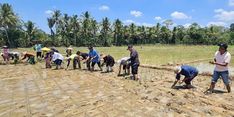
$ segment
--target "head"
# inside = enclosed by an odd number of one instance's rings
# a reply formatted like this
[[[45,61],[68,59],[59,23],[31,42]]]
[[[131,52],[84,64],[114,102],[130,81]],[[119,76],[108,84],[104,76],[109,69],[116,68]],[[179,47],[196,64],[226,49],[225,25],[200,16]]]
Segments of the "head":
[[[89,46],[88,48],[90,51],[93,50],[93,46]]]
[[[127,51],[128,50],[131,52],[133,50],[133,46],[132,45],[128,45]]]
[[[219,48],[219,52],[222,54],[223,54],[227,51],[228,45],[223,43],[219,44],[218,43]]]
[[[181,66],[176,66],[174,69],[174,73],[177,74],[179,74],[180,73],[182,69],[181,70]]]
[[[27,51],[25,51],[21,54],[24,55],[28,54],[27,53]]]
[[[79,55],[82,53],[79,51],[78,50],[76,54]]]

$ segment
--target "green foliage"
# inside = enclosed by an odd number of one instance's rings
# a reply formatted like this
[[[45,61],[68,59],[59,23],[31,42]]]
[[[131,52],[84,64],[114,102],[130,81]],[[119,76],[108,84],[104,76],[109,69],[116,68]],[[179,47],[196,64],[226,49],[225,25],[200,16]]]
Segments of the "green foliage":
[[[218,43],[223,42],[230,44],[234,44],[234,23],[231,24],[229,28],[224,28],[226,27],[212,25],[208,27],[201,27],[198,23],[194,23],[187,28],[180,25],[173,27],[173,20],[165,20],[162,24],[158,23],[153,26],[139,26],[138,24],[132,23],[129,25],[124,25],[120,19],[116,19],[113,23],[106,17],[100,22],[97,22],[88,11],[85,12],[80,15],[70,15],[63,13],[59,10],[55,10],[51,15],[51,16],[47,18],[48,26],[50,30],[50,34],[47,34],[43,31],[39,29],[35,26],[36,24],[31,21],[28,21],[25,23],[19,18],[13,10],[11,5],[4,3],[0,5],[0,46],[5,45],[12,47],[29,47],[34,44],[35,40],[40,41],[43,45],[48,46],[67,46],[71,45],[76,46],[86,46],[90,45],[97,46],[110,46],[114,45],[118,46],[130,44],[155,44],[159,43],[164,44],[185,44],[214,45]]]

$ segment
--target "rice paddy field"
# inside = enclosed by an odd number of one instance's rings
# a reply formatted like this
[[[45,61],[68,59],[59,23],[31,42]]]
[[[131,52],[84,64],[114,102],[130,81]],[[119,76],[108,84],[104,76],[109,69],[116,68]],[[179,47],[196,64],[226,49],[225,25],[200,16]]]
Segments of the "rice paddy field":
[[[127,76],[117,76],[118,68],[118,64],[115,65],[114,72],[108,73],[103,73],[99,71],[92,72],[86,71],[84,65],[82,70],[74,70],[70,68],[67,70],[63,69],[57,70],[49,69],[45,69],[45,65],[42,60],[35,65],[23,64],[11,65],[0,65],[0,86],[2,87],[0,91],[0,116],[7,117],[41,116],[52,117],[100,117],[159,117],[163,116],[174,117],[187,117],[196,116],[200,117],[207,116],[217,116],[234,117],[234,92],[226,93],[226,90],[221,80],[217,82],[215,93],[208,95],[203,94],[210,85],[211,76],[198,75],[191,83],[196,87],[192,89],[183,89],[181,84],[175,89],[170,88],[175,78],[173,71],[162,69],[154,69],[143,67],[139,68],[140,81],[133,81]],[[175,46],[171,45],[150,45],[146,46],[136,46],[135,49],[139,52],[141,64],[172,68],[176,64],[188,64],[197,67],[202,72],[212,72],[214,66],[207,64],[213,57],[218,48],[217,46],[189,46],[179,45]],[[101,53],[112,55],[116,60],[129,55],[126,47],[96,47],[95,49]],[[12,51],[26,51],[33,52],[32,48],[19,48]],[[74,48],[75,51],[79,50],[83,52],[88,52],[87,47]],[[65,47],[59,47],[58,50],[65,55]],[[234,52],[234,47],[230,46],[229,51],[230,53]],[[233,59],[230,66],[232,67]],[[232,90],[234,88],[232,83]]]

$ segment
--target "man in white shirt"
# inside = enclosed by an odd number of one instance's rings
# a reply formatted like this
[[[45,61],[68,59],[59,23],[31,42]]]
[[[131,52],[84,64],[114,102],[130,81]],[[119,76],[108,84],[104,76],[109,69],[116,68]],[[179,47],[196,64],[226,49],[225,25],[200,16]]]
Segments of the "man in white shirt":
[[[58,69],[58,67],[62,68],[61,65],[64,58],[61,54],[56,52],[52,52],[52,60],[56,65],[56,69]]]
[[[220,77],[220,75],[223,81],[226,86],[228,93],[232,92],[231,91],[229,75],[228,66],[230,62],[231,58],[231,55],[227,50],[228,47],[227,44],[219,44],[219,51],[216,52],[215,55],[214,61],[211,61],[210,63],[215,65],[215,67],[211,83],[209,91],[212,93],[215,87],[215,85],[217,81]]]
[[[117,61],[118,65],[119,63],[119,71],[118,76],[122,75],[121,74],[121,69],[123,65],[124,75],[129,75],[130,73],[130,61],[127,61],[131,58],[129,57],[124,57]]]

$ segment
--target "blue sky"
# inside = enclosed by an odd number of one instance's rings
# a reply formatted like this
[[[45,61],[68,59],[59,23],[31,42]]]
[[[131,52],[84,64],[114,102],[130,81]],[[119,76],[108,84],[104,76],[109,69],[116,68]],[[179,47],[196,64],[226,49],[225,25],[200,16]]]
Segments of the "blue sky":
[[[230,23],[234,22],[234,0],[0,0],[0,3],[8,3],[12,5],[15,12],[25,21],[30,20],[34,22],[37,27],[49,33],[49,29],[47,25],[47,19],[50,15],[51,11],[58,9],[63,13],[67,13],[70,15],[76,14],[80,16],[83,12],[88,11],[90,12],[92,16],[100,22],[104,17],[108,17],[112,21],[118,18],[122,20],[126,24],[133,22],[139,25],[143,25],[150,26],[154,25],[158,22],[163,22],[163,20],[170,19],[174,21],[174,25],[182,25],[187,26],[192,23],[195,22],[203,26],[207,26],[211,24],[221,25],[229,27]]]

